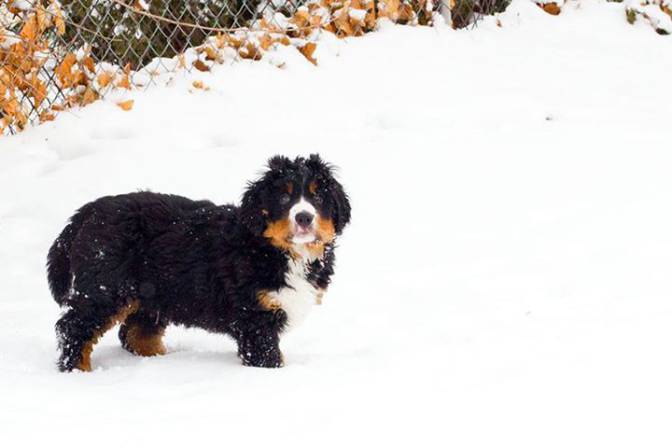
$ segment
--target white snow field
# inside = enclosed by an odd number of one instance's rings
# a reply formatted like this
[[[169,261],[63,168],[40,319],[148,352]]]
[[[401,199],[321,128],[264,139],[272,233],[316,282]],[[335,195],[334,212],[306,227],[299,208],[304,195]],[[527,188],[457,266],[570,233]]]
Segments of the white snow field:
[[[180,75],[168,86],[130,94],[136,106],[126,113],[109,100],[60,115],[57,120],[0,141],[0,446],[249,446],[334,447],[357,446],[545,447],[669,447],[672,443],[672,88],[672,38],[657,35],[647,24],[627,25],[619,4],[588,1],[569,4],[554,18],[527,1],[516,0],[497,27],[491,18],[474,30],[388,26],[366,37],[338,42],[325,36],[318,48],[318,68],[290,49],[272,56],[287,61],[282,70],[266,62],[227,64],[207,74]],[[271,154],[304,155],[317,151],[340,168],[339,176],[353,199],[353,219],[340,241],[334,283],[322,306],[315,307],[305,323],[282,339],[287,367],[271,370],[242,367],[230,338],[171,326],[165,336],[169,354],[153,358],[134,357],[121,349],[114,329],[93,351],[93,373],[58,373],[53,325],[60,313],[48,291],[44,266],[47,249],[76,207],[99,196],[145,189],[225,202],[239,200],[246,181],[256,177]],[[193,80],[204,81],[210,91],[192,89]]]

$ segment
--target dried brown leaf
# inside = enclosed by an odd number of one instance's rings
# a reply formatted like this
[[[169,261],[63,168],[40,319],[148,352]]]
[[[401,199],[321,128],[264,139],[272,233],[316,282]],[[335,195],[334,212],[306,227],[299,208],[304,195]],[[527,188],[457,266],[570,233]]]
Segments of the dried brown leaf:
[[[36,16],[33,14],[27,19],[22,28],[20,32],[20,36],[24,39],[28,41],[33,41],[36,39],[38,32],[38,25]]]
[[[131,89],[130,76],[126,73],[122,75],[120,80],[116,82],[116,87],[121,88],[123,88],[129,90]]]
[[[299,50],[313,65],[317,65],[317,61],[314,57],[313,54],[316,48],[316,44],[314,42],[310,42],[305,45],[304,46],[299,48]]]
[[[81,103],[84,106],[92,103],[98,99],[99,97],[97,93],[90,87],[88,87],[82,96]]]
[[[70,87],[73,83],[73,78],[72,69],[74,65],[77,61],[74,53],[68,53],[64,58],[60,65],[56,69],[56,73],[59,80],[63,87]]]
[[[46,11],[42,5],[38,5],[35,10],[35,15],[39,32],[44,32],[51,23]]]
[[[551,15],[559,15],[561,11],[561,8],[555,3],[545,3],[547,4],[540,5],[544,11]]]
[[[58,2],[54,1],[51,5],[52,9],[53,9],[54,13],[53,21],[57,31],[57,34],[62,36],[66,30],[65,26],[65,22],[63,18],[63,14]]]
[[[34,104],[36,108],[43,102],[46,97],[47,93],[47,89],[45,84],[38,78],[34,73],[31,81],[31,85],[29,89],[34,101]]]
[[[108,87],[106,86],[110,84],[111,80],[112,82],[113,77],[110,73],[106,72],[102,72],[97,78],[98,85],[102,88]]]
[[[91,56],[87,56],[82,59],[81,64],[83,66],[88,69],[91,73],[95,72],[95,64],[93,59]]]
[[[199,59],[193,63],[193,66],[198,70],[203,72],[207,72],[210,71],[210,67],[204,63],[204,62]]]
[[[273,42],[273,40],[268,33],[265,33],[259,38],[259,42],[261,49],[265,51],[269,49],[269,48]]]
[[[391,21],[396,22],[399,18],[400,0],[379,0],[378,9],[378,13],[379,17],[388,17]]]
[[[132,109],[134,104],[134,100],[130,99],[132,100],[121,101],[116,103],[116,105],[120,108],[125,111],[129,111]]]

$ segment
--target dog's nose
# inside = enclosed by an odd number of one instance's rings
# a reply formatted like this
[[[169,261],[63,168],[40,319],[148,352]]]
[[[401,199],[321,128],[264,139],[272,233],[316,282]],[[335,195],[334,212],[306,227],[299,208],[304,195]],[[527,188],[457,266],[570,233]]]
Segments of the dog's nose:
[[[308,212],[304,211],[302,211],[295,216],[295,220],[298,225],[302,227],[308,227],[312,224],[314,217],[314,215]]]

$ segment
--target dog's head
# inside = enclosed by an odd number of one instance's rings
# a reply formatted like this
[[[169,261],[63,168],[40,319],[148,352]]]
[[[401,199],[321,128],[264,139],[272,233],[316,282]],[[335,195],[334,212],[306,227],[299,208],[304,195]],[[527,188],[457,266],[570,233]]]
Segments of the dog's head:
[[[268,163],[268,171],[258,180],[250,183],[243,197],[241,207],[241,219],[252,233],[268,238],[271,243],[277,247],[293,250],[304,247],[318,253],[340,233],[350,220],[350,206],[348,197],[340,183],[334,177],[332,167],[323,161],[316,153],[307,158],[298,157],[294,160],[281,156],[272,157]]]

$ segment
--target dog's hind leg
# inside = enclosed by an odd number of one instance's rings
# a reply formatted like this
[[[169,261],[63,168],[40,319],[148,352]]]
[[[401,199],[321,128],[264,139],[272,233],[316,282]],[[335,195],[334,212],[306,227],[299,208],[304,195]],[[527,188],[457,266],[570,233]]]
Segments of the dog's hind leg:
[[[139,303],[136,299],[120,306],[105,306],[93,300],[87,303],[81,303],[71,308],[63,314],[56,324],[56,330],[60,352],[58,366],[61,371],[70,371],[77,369],[84,371],[91,371],[91,356],[94,346],[102,335],[116,324],[124,322],[128,316],[137,310]]]
[[[119,329],[119,338],[123,348],[132,353],[141,356],[151,356],[162,355],[166,353],[165,347],[162,341],[166,326],[166,322],[161,320],[158,312],[153,313],[141,308],[129,316]]]

